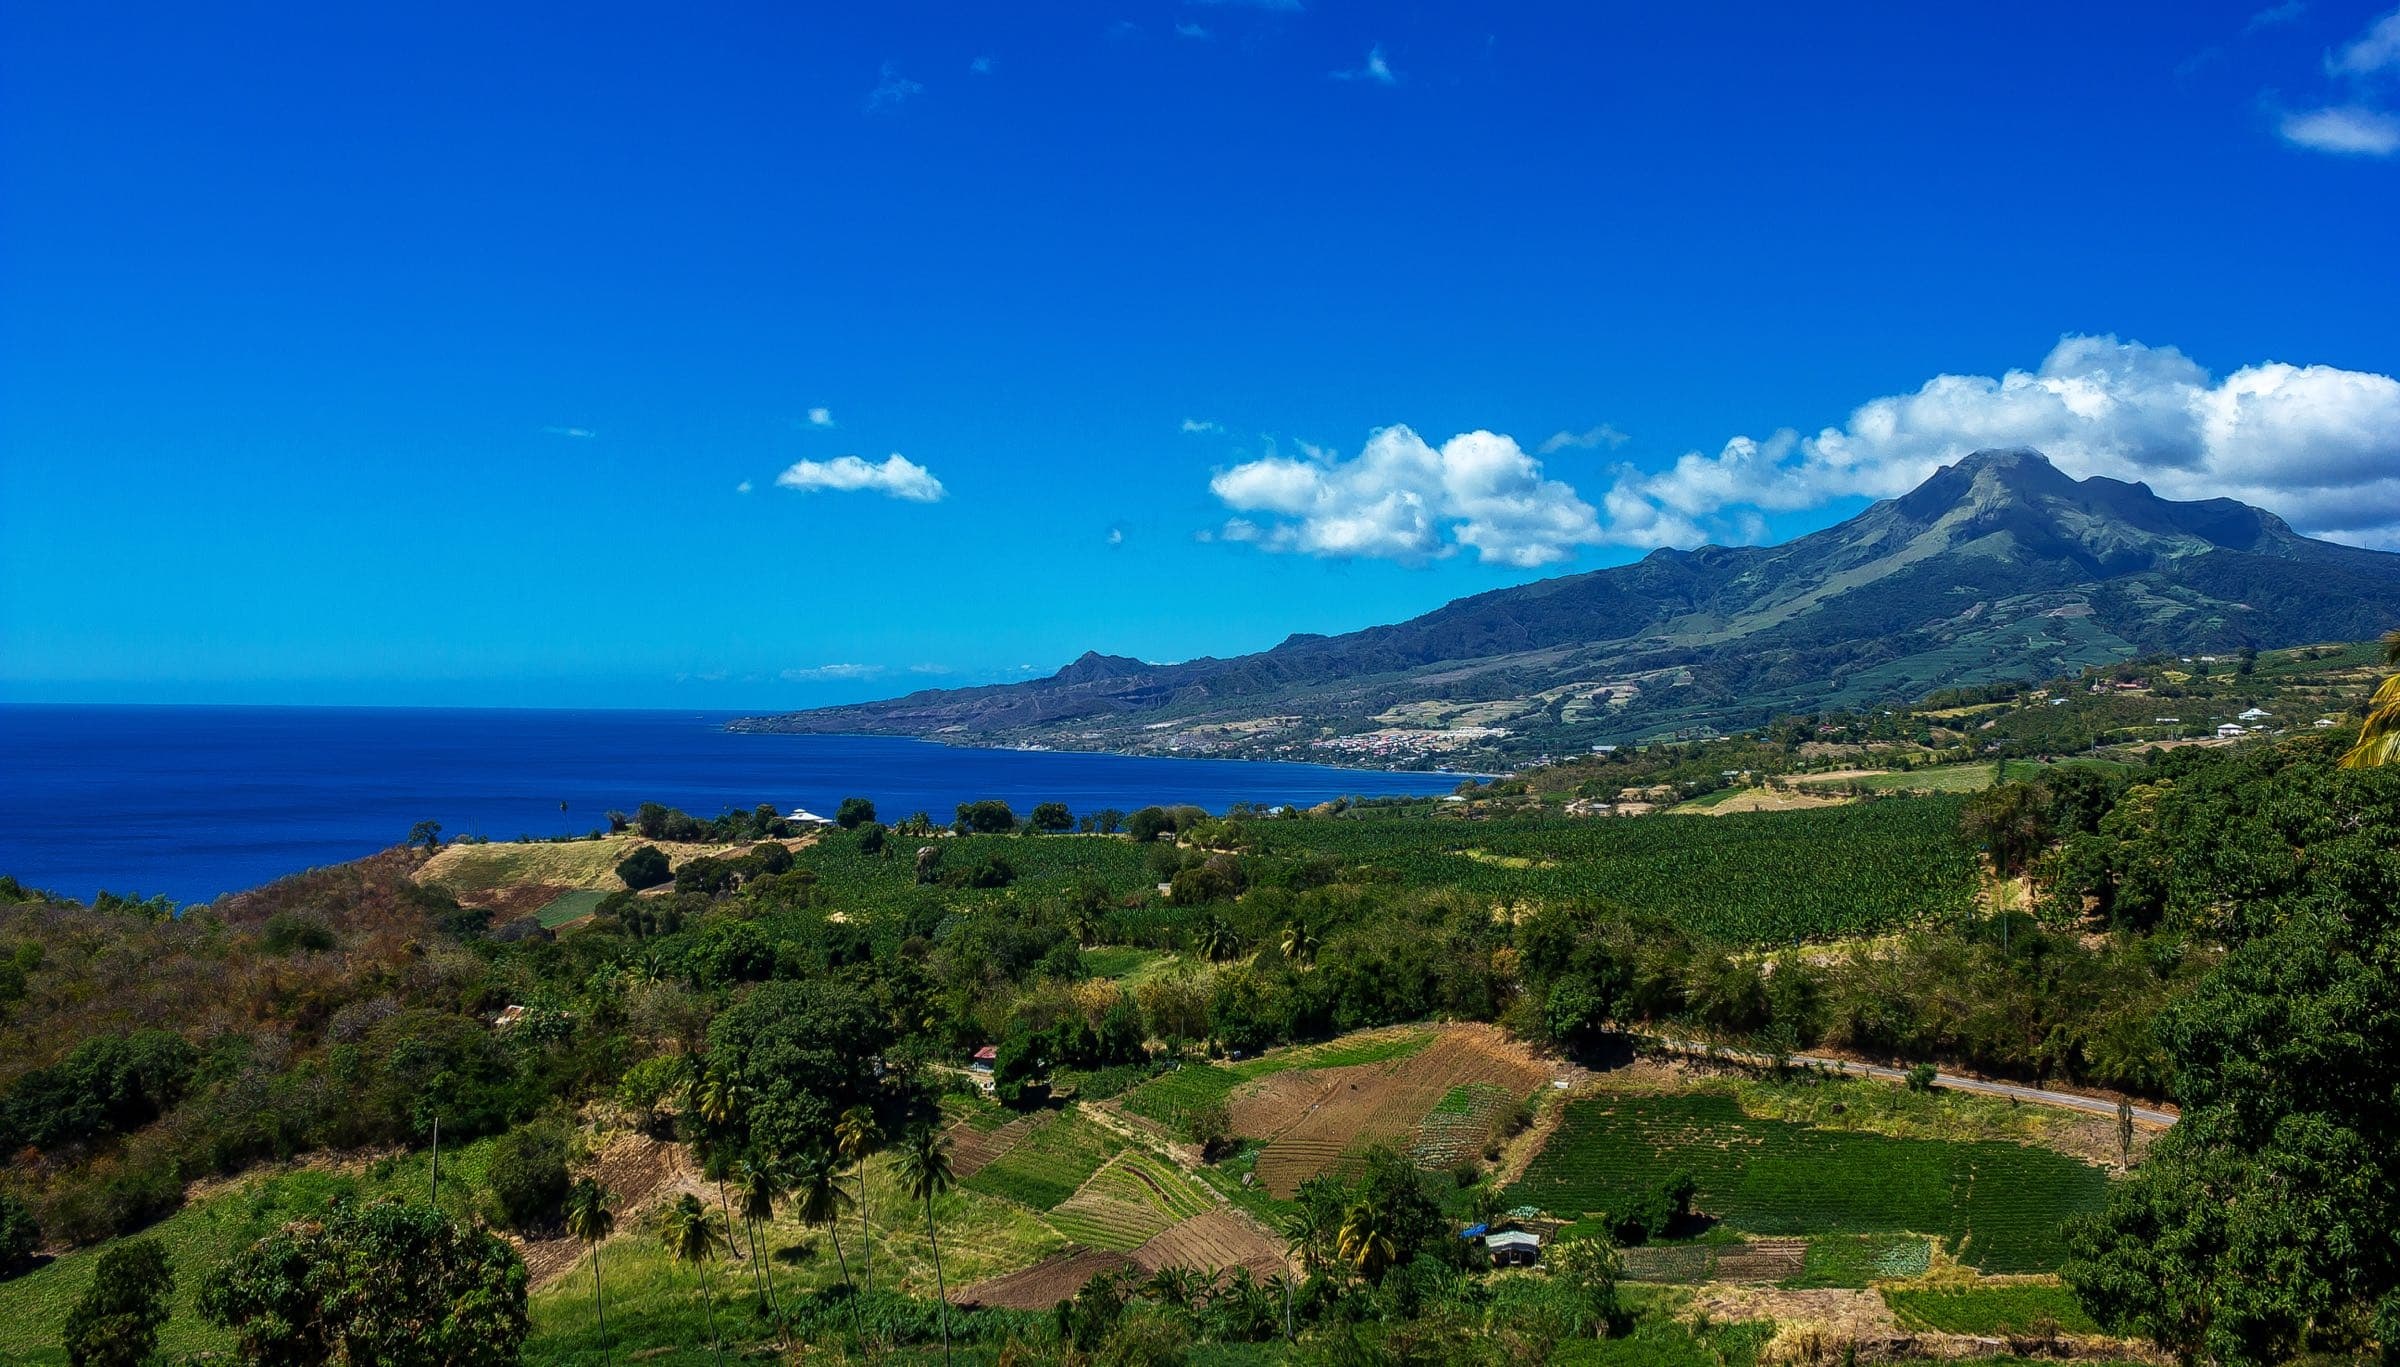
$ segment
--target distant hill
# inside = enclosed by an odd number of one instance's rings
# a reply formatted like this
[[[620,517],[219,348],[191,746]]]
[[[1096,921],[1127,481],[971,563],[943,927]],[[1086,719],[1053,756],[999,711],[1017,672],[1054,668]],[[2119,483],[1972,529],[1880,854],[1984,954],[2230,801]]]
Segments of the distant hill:
[[[971,743],[1398,763],[1487,762],[1694,729],[1748,727],[1785,713],[1910,699],[1944,686],[2049,676],[2162,650],[2188,654],[2365,638],[2400,625],[2400,556],[2300,537],[2272,513],[2231,500],[2169,502],[2138,483],[2067,477],[2034,450],[1990,450],[1969,455],[1902,497],[1877,503],[1846,522],[1777,546],[1660,550],[1635,563],[1469,596],[1405,622],[1332,636],[1296,635],[1263,653],[1162,665],[1091,652],[1044,679],[740,720],[736,729],[927,736]]]

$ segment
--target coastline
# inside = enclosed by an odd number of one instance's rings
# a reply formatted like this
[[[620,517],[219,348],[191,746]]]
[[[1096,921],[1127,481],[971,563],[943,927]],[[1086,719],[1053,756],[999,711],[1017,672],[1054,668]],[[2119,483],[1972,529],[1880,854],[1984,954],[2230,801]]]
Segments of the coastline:
[[[911,742],[948,749],[980,752],[1103,757],[1126,760],[1212,762],[1251,765],[1275,765],[1290,768],[1334,772],[1454,778],[1460,781],[1493,781],[1510,775],[1490,772],[1452,769],[1407,769],[1306,760],[1261,758],[1238,755],[1206,755],[1020,745],[1004,745],[945,740],[928,735],[846,731],[801,731],[759,727],[742,727],[727,723],[721,728],[726,734],[801,737],[887,742],[892,741]]]

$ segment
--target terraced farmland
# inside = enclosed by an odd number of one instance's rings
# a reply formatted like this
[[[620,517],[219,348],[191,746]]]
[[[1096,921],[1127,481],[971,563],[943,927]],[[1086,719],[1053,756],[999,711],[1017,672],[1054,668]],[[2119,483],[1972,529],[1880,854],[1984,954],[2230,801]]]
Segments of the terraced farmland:
[[[1323,1044],[1280,1049],[1235,1063],[1189,1064],[1152,1080],[1126,1094],[1117,1104],[1127,1112],[1166,1125],[1173,1125],[1189,1106],[1224,1099],[1245,1082],[1299,1069],[1338,1067],[1408,1058],[1426,1047],[1434,1038],[1432,1031],[1414,1026],[1356,1034]]]
[[[1067,1200],[1125,1147],[1121,1138],[1084,1118],[1077,1110],[1070,1109],[1055,1116],[1039,1119],[1019,1140],[962,1182],[962,1186],[1045,1212]]]
[[[1505,1199],[1571,1215],[1602,1212],[1652,1189],[1678,1169],[1690,1169],[1699,1179],[1698,1209],[1743,1232],[1765,1235],[1908,1232],[1943,1236],[1961,1259],[1993,1273],[2053,1270],[2064,1256],[2060,1224],[2101,1204],[2107,1181],[2104,1171],[2045,1149],[1998,1141],[1951,1143],[1817,1129],[1747,1116],[1731,1096],[1704,1095],[1620,1096],[1572,1101],[1560,1126]]]
[[[1047,1221],[1065,1237],[1090,1247],[1114,1251],[1135,1250],[1180,1221],[1207,1212],[1215,1204],[1208,1194],[1170,1165],[1147,1153],[1129,1149],[1104,1165],[1073,1196],[1050,1209]]]

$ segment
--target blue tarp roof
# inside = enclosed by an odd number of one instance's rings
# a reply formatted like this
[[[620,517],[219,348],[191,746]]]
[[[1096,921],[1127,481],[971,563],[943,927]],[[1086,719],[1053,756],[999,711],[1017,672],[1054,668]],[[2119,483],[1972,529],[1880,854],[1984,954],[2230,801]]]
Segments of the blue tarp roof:
[[[1463,1239],[1472,1239],[1480,1237],[1486,1234],[1489,1228],[1487,1224],[1478,1223],[1463,1230],[1459,1236]]]

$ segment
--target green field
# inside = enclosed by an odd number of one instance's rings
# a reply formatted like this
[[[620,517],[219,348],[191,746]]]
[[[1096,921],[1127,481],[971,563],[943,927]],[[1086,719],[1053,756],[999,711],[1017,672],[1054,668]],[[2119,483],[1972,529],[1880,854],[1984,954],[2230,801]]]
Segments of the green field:
[[[554,928],[593,914],[603,900],[608,896],[607,892],[580,888],[563,894],[540,909],[537,915],[540,924],[546,928]]]
[[[2064,1286],[2041,1283],[2009,1283],[1960,1289],[1884,1290],[1883,1297],[1905,1327],[1942,1332],[1985,1336],[2035,1333],[2051,1327],[2067,1333],[2096,1334],[2101,1331],[2072,1292]]]
[[[1956,834],[1961,797],[1941,796],[1877,801],[1799,811],[1731,813],[1703,823],[1510,816],[1468,826],[1429,815],[1260,823],[1243,828],[1264,853],[1299,858],[1328,855],[1370,879],[1423,890],[1446,889],[1494,901],[1615,902],[1634,910],[1661,914],[1694,931],[1740,943],[1785,943],[1875,932],[1958,912],[1970,904],[1978,882],[1974,854]],[[1796,880],[1792,870],[1805,864],[1812,876]]]
[[[2053,1270],[2064,1257],[2061,1222],[2101,1204],[2107,1180],[2103,1170],[2037,1147],[1998,1141],[1954,1143],[1829,1130],[1749,1117],[1730,1095],[1603,1097],[1571,1102],[1561,1127],[1505,1199],[1569,1216],[1603,1212],[1653,1189],[1676,1170],[1689,1169],[1699,1180],[1698,1210],[1741,1232],[1775,1235],[1909,1232],[1942,1236],[1961,1260],[1995,1273]]]

